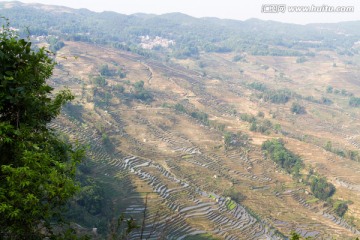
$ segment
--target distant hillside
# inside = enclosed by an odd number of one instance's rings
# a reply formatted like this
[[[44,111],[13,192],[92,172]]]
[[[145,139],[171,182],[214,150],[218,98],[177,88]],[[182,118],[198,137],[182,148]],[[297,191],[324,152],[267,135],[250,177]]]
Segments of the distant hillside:
[[[140,43],[140,36],[159,37],[175,41],[175,45],[171,46],[171,53],[179,58],[197,57],[199,51],[212,52],[246,51],[255,55],[298,56],[306,54],[309,48],[339,50],[343,52],[345,48],[349,54],[356,53],[352,48],[355,42],[360,40],[360,22],[347,22],[336,24],[316,24],[302,25],[290,24],[254,19],[243,21],[212,18],[196,18],[180,13],[170,13],[161,15],[147,14],[140,14],[126,15],[113,12],[106,12],[98,13],[83,9],[78,10],[65,7],[36,4],[26,4],[19,2],[0,2],[0,15],[10,19],[12,26],[19,28],[24,32],[28,26],[32,35],[55,35],[67,40],[71,40],[111,45],[123,49],[141,52],[138,48]],[[284,47],[289,48],[284,51]],[[157,48],[156,50],[165,50]]]

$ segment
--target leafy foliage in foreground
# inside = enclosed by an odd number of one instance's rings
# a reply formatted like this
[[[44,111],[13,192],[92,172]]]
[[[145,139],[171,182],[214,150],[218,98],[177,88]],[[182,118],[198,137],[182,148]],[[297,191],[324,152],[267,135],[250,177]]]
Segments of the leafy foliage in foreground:
[[[51,235],[50,222],[55,221],[60,215],[60,209],[78,188],[74,181],[74,177],[77,163],[81,160],[84,152],[80,149],[76,150],[69,144],[61,139],[52,131],[46,125],[59,114],[62,106],[74,98],[68,90],[61,91],[51,98],[52,88],[46,84],[46,80],[52,75],[54,64],[47,52],[43,47],[36,52],[32,51],[31,42],[19,38],[7,28],[3,28],[0,34],[0,135],[0,231],[2,237],[13,239],[36,239],[46,235]]]

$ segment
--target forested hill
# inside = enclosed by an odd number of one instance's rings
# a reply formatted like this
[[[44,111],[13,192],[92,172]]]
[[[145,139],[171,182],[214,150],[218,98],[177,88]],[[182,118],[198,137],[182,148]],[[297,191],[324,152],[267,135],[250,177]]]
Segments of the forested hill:
[[[32,36],[53,35],[59,36],[65,40],[71,40],[111,45],[118,48],[141,52],[138,48],[141,41],[141,36],[148,36],[152,38],[159,37],[177,42],[171,48],[171,53],[179,58],[196,57],[199,51],[215,52],[245,51],[255,55],[298,56],[308,53],[310,48],[325,49],[336,49],[340,52],[351,55],[355,51],[351,48],[360,38],[360,22],[346,22],[338,24],[319,24],[299,25],[253,19],[242,21],[213,18],[196,18],[180,13],[172,13],[160,15],[148,14],[140,14],[126,15],[113,12],[92,12],[86,9],[74,9],[57,6],[52,6],[37,4],[26,4],[19,2],[0,2],[0,15],[9,19],[13,27],[20,28],[25,34],[27,26]],[[157,51],[164,50],[158,46]],[[146,50],[141,53],[146,56]]]

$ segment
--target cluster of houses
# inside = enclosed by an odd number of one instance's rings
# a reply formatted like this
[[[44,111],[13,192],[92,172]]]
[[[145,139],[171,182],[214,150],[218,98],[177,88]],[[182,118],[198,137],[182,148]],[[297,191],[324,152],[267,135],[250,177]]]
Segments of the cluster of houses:
[[[169,46],[175,45],[175,41],[173,40],[171,40],[157,36],[154,38],[150,37],[147,35],[145,36],[140,36],[141,42],[140,46],[144,49],[152,49],[155,47],[160,46],[166,48],[171,47]]]

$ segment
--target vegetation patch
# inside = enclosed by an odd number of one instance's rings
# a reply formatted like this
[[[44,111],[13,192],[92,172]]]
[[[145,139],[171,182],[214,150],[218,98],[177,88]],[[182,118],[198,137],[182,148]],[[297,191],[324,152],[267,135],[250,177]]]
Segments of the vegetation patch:
[[[226,205],[226,206],[229,211],[233,210],[236,206],[236,204],[233,200],[229,199],[231,200],[227,200]]]
[[[333,205],[333,209],[338,216],[343,217],[347,211],[348,209],[348,203],[347,201],[337,200]]]
[[[315,178],[314,176],[310,182],[310,186],[311,190],[315,197],[316,197],[322,200],[325,200],[332,196],[335,192],[335,186],[331,183],[327,182],[326,178],[324,177],[318,177],[316,176]]]
[[[294,102],[291,107],[291,109],[290,109],[293,114],[305,114],[306,112],[305,107],[296,102]]]
[[[233,188],[231,188],[229,189],[224,192],[224,196],[228,197],[232,200],[238,203],[240,203],[246,199],[246,196],[242,194],[238,191]]]
[[[360,107],[360,98],[358,97],[351,97],[349,101],[349,106],[354,107]]]
[[[280,139],[271,139],[273,140],[268,140],[262,144],[262,150],[265,150],[270,158],[289,173],[296,174],[294,175],[299,175],[300,171],[300,170],[303,166],[304,165],[302,159],[285,148],[283,141]]]
[[[342,148],[334,147],[331,141],[327,141],[327,142],[323,147],[324,149],[337,155],[341,157],[345,157],[351,160],[360,162],[360,156],[359,151],[355,150],[351,150]]]
[[[219,238],[216,238],[214,237],[210,234],[206,233],[207,234],[201,234],[192,236],[188,236],[183,240],[219,240]]]
[[[247,145],[248,144],[250,140],[249,136],[245,133],[238,132],[236,134],[228,132],[224,132],[223,139],[224,137],[224,143],[225,149],[228,149],[236,147],[242,147]]]

